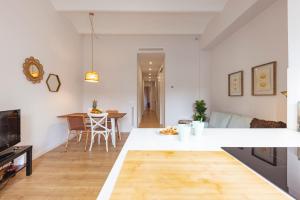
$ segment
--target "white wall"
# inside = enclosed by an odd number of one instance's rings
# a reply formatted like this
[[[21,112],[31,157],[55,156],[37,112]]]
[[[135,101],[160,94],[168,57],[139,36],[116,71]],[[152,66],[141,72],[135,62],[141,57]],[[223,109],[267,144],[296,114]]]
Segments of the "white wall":
[[[225,39],[246,24],[253,18],[268,7],[277,0],[242,0],[244,1],[236,0],[228,0],[223,10],[220,14],[213,18],[207,26],[202,36],[201,41],[203,47],[208,49],[213,47]]]
[[[139,48],[163,48],[165,53],[166,109],[166,125],[175,125],[179,119],[191,118],[193,114],[193,110],[192,106],[194,101],[199,98],[199,75],[200,71],[199,67],[200,47],[199,40],[195,40],[194,36],[99,36],[95,45],[95,69],[100,72],[101,79],[99,84],[84,83],[84,109],[89,108],[93,98],[98,99],[101,107],[105,109],[111,108],[115,108],[123,112],[128,113],[125,118],[121,120],[121,131],[129,131],[132,127],[131,105],[135,110],[133,118],[134,126],[136,126],[137,118],[136,114],[137,102],[137,54]],[[85,62],[86,70],[89,62],[89,50],[90,48],[89,37],[86,37],[84,41]],[[202,88],[207,87],[203,84]],[[209,83],[202,83],[208,85]]]
[[[300,0],[288,0],[288,31],[289,45],[288,43],[289,51],[289,57],[288,80],[288,128],[295,130],[297,129],[297,104],[300,99],[300,92],[299,88],[300,82],[300,59],[299,55],[300,49],[300,13],[299,14],[300,6]],[[290,193],[298,199],[300,199],[300,190],[299,192],[300,184],[300,161],[297,157],[297,148],[288,148],[288,185]]]
[[[67,136],[64,121],[56,118],[56,116],[66,113],[77,111],[81,111],[82,105],[80,81],[82,81],[81,72],[81,57],[80,50],[81,42],[80,38],[71,25],[53,9],[51,4],[45,0],[29,0],[25,1],[17,0],[1,0],[0,15],[0,25],[2,28],[0,32],[0,41],[1,45],[0,50],[1,61],[0,70],[0,110],[17,109],[21,109],[22,118],[21,125],[21,143],[25,145],[33,145],[34,158],[64,142]],[[39,84],[33,84],[25,79],[22,66],[26,57],[33,56],[39,59],[44,67],[45,73],[44,80]],[[61,90],[57,93],[49,93],[45,81],[49,73],[54,73],[60,76],[62,84]]]
[[[286,121],[286,98],[280,92],[287,89],[288,46],[287,23],[287,0],[278,0],[259,15],[212,50],[211,65],[211,74],[212,110],[219,111],[231,112],[259,118],[269,120],[279,120]],[[272,61],[277,61],[277,95],[269,97],[255,97],[251,95],[251,67],[266,63]],[[228,97],[228,74],[235,72],[240,70],[244,70],[244,97]]]

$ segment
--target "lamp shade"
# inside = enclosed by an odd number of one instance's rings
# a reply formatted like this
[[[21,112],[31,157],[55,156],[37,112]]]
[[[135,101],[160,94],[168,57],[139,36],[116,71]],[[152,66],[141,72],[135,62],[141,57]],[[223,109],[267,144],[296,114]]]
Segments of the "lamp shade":
[[[89,71],[91,72],[87,72],[85,75],[85,81],[90,82],[95,82],[93,83],[99,82],[99,74],[98,73],[94,71]]]

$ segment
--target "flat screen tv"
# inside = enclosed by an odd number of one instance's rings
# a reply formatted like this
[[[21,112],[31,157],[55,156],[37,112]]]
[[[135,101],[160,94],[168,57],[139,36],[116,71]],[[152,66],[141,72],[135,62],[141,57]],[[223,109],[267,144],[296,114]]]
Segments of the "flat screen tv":
[[[21,139],[20,134],[20,110],[11,110],[9,111],[0,111],[0,152],[5,150],[15,145],[20,142]]]

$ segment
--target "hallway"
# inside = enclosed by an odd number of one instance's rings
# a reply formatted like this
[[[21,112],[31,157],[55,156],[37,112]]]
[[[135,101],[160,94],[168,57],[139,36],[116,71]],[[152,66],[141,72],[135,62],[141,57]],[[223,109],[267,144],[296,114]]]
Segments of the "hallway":
[[[148,109],[149,110],[145,110],[142,117],[141,122],[139,126],[139,128],[160,128],[160,125],[158,119],[157,119],[155,111],[150,110]]]

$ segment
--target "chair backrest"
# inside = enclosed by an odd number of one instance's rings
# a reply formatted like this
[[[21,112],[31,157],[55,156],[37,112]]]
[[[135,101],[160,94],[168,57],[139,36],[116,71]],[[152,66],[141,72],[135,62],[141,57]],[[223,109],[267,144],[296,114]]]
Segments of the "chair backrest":
[[[90,121],[91,125],[91,129],[94,131],[103,130],[107,131],[108,130],[107,125],[107,121],[108,113],[104,113],[98,114],[88,113],[88,114]]]
[[[84,115],[75,115],[73,116],[69,116],[67,117],[68,125],[70,131],[74,130],[75,131],[85,131],[86,129],[85,119]]]

